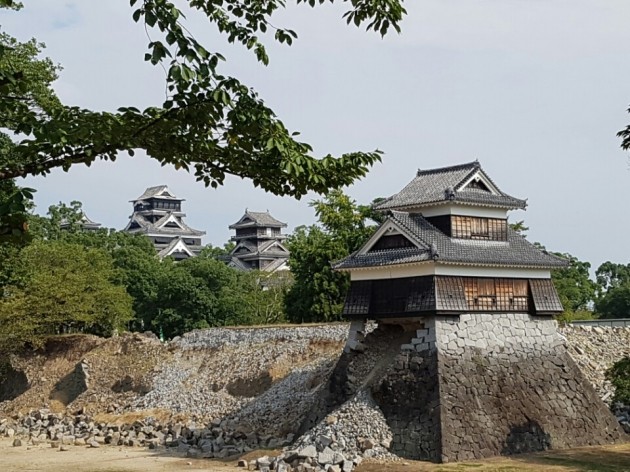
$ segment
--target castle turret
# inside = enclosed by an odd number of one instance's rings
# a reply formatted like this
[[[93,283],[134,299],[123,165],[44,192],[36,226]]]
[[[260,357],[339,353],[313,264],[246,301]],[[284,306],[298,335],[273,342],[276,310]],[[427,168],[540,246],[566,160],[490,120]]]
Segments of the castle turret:
[[[392,429],[391,452],[406,458],[445,462],[469,460],[498,455],[619,442],[625,439],[619,424],[567,352],[553,315],[564,310],[551,280],[551,270],[566,267],[567,262],[536,247],[508,226],[507,211],[526,207],[526,202],[503,193],[477,162],[420,172],[402,191],[379,203],[376,208],[390,213],[369,241],[356,252],[333,266],[350,274],[351,284],[343,312],[351,320],[349,337],[337,369],[351,369],[353,361],[368,352],[371,357],[383,353],[375,362],[383,376],[369,375],[371,393]],[[354,390],[353,376],[337,374],[327,390],[336,394],[331,401]],[[379,328],[369,332],[366,328],[366,320],[375,320]],[[389,352],[382,349],[389,342]]]
[[[467,164],[418,172],[415,178],[397,194],[379,203],[375,209],[389,212],[389,216],[372,237],[359,251],[334,265],[336,269],[349,272],[352,281],[344,312],[348,317],[400,317],[422,314],[456,314],[462,312],[518,312],[546,315],[562,312],[562,306],[552,283],[550,270],[565,267],[566,261],[538,249],[508,226],[507,210],[526,208],[526,202],[503,193],[476,161]]]
[[[244,215],[235,223],[228,227],[235,230],[235,235],[230,238],[237,244],[230,254],[231,258],[230,265],[236,268],[244,270],[262,270],[270,272],[288,269],[287,262],[289,255],[289,250],[282,244],[286,236],[280,231],[288,225],[276,219],[268,212],[254,212],[246,210]]]

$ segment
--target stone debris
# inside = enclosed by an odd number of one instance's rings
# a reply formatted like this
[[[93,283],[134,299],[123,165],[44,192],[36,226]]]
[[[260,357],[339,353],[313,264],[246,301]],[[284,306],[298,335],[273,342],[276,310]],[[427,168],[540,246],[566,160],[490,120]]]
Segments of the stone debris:
[[[605,377],[606,370],[623,357],[630,356],[630,328],[618,327],[608,327],[577,325],[567,325],[559,327],[559,332],[565,339],[565,345],[568,352],[604,402],[609,405],[625,432],[630,434],[630,405],[612,404],[612,400],[614,393],[614,387]]]
[[[392,433],[383,415],[367,389],[363,389],[325,418],[313,428],[296,440],[290,447],[286,447],[278,457],[263,457],[256,462],[256,469],[261,471],[270,470],[293,472],[305,471],[316,472],[350,472],[365,458],[393,461],[400,459],[387,450],[392,440]]]
[[[400,460],[389,450],[395,438],[382,413],[373,399],[365,379],[381,376],[389,364],[382,362],[387,346],[364,348],[366,344],[357,341],[347,371],[345,402],[332,409],[301,436],[295,436],[306,415],[316,404],[338,359],[348,333],[348,323],[320,326],[280,328],[215,329],[194,331],[174,340],[167,345],[169,357],[151,371],[147,389],[135,391],[135,383],[123,384],[123,402],[112,401],[104,406],[108,413],[140,412],[153,409],[171,412],[173,419],[160,421],[151,416],[129,423],[119,424],[97,421],[84,410],[69,405],[65,413],[54,413],[44,408],[0,418],[0,437],[13,438],[28,445],[47,443],[63,452],[73,446],[98,447],[102,446],[165,448],[190,458],[228,458],[259,449],[283,449],[281,454],[238,463],[241,469],[282,472],[351,472],[363,459]],[[604,372],[613,362],[630,353],[630,329],[569,326],[558,329],[570,354],[603,399],[609,403],[613,393],[612,388],[604,379]],[[76,367],[75,374],[90,388],[99,385],[93,360],[82,360]],[[410,340],[408,351],[419,353],[429,349],[434,338],[420,330]],[[630,433],[630,409],[615,404],[613,410],[625,431]],[[400,368],[414,370],[414,356],[400,350],[393,362],[400,362]],[[138,350],[144,345],[156,350],[157,342],[138,337]],[[459,349],[458,339],[453,337],[454,349]],[[117,398],[108,393],[101,396],[108,399]],[[366,328],[366,334],[374,330],[373,325]]]
[[[221,328],[193,331],[173,340],[169,346],[176,354],[156,375],[151,391],[132,403],[132,410],[159,408],[179,413],[185,413],[209,420],[222,419],[237,423],[241,420],[253,420],[246,426],[254,428],[263,435],[290,428],[298,421],[292,413],[309,409],[315,392],[302,386],[321,383],[335,364],[347,335],[348,324],[333,324],[323,326],[288,328],[251,328],[237,329]],[[215,352],[210,362],[204,362],[203,352]],[[316,346],[331,346],[326,355]]]
[[[606,403],[610,404],[614,393],[614,388],[605,378],[605,372],[617,361],[626,356],[630,356],[630,328],[616,327],[607,327],[576,325],[568,325],[559,327],[559,332],[565,339],[565,345],[570,355],[595,389],[598,394]]]

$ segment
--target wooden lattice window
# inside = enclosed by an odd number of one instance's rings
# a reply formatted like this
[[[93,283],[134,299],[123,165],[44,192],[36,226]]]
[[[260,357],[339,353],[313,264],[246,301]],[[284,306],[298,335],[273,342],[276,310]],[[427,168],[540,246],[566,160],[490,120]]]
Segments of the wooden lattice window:
[[[477,279],[478,293],[478,297],[492,297],[496,296],[495,283],[494,279]]]
[[[472,311],[486,311],[495,312],[500,311],[515,312],[525,312],[529,311],[528,287],[527,280],[523,279],[493,278],[463,278],[466,299],[468,303],[468,309]]]
[[[527,287],[528,285],[526,280],[513,280],[513,293],[515,297],[527,297],[528,295],[528,289]]]
[[[471,218],[471,235],[472,239],[479,238],[489,239],[489,230],[488,219],[484,218]]]
[[[513,295],[511,300],[512,310],[518,310],[527,311],[529,307],[528,298],[528,285],[527,280],[512,280],[512,293]]]
[[[372,285],[372,281],[353,281],[346,297],[343,312],[344,315],[365,315],[369,314]]]
[[[453,215],[451,223],[451,236],[455,238],[465,239],[507,241],[507,220],[501,219],[461,216]]]

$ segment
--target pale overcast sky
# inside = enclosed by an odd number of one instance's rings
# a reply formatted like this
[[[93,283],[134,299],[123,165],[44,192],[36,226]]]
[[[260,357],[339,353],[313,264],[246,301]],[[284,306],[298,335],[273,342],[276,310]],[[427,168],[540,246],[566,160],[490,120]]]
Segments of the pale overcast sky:
[[[607,260],[629,263],[630,172],[628,155],[620,149],[616,132],[630,122],[626,109],[630,101],[630,2],[626,0],[413,0],[406,3],[409,14],[402,24],[403,34],[385,37],[344,25],[342,5],[312,8],[292,5],[273,22],[296,30],[300,38],[290,47],[269,44],[270,66],[260,66],[248,51],[226,45],[201,18],[191,19],[191,29],[228,57],[227,71],[255,88],[291,130],[299,130],[319,155],[380,148],[387,154],[367,177],[346,190],[361,204],[399,191],[418,170],[478,160],[502,190],[529,201],[527,212],[512,212],[511,221],[524,219],[530,228],[529,239],[544,244],[551,250],[571,253],[597,266]],[[46,54],[65,67],[55,87],[65,104],[115,111],[118,107],[160,105],[164,96],[164,73],[142,61],[148,43],[143,27],[132,22],[129,1],[70,1],[30,0],[20,13],[1,11],[1,27],[24,41],[33,36],[47,44]],[[221,245],[231,236],[227,226],[239,219],[245,209],[267,210],[293,227],[314,222],[314,214],[308,203],[314,196],[298,200],[276,197],[253,187],[252,182],[231,178],[218,190],[208,189],[183,172],[161,167],[154,161],[138,154],[133,158],[72,168],[68,174],[58,170],[45,178],[31,178],[25,183],[36,188],[37,211],[44,213],[50,204],[80,200],[91,219],[119,229],[125,226],[132,208],[129,202],[149,186],[167,184],[184,199],[189,225],[208,232],[203,242]]]

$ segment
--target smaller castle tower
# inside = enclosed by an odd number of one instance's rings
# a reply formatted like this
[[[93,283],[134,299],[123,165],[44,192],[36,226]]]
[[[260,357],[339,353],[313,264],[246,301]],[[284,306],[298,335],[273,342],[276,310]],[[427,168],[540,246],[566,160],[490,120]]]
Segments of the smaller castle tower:
[[[201,238],[206,232],[191,228],[184,222],[185,214],[181,210],[181,203],[185,199],[177,198],[165,185],[147,188],[141,196],[131,202],[133,206],[133,211],[128,224],[124,230],[130,233],[141,233],[147,235],[154,244],[160,258],[171,256],[176,260],[180,260],[197,255],[201,249]]]
[[[234,229],[236,234],[230,238],[237,244],[230,254],[231,258],[228,265],[241,270],[262,270],[268,272],[274,272],[280,270],[288,270],[287,262],[289,255],[289,250],[282,244],[286,236],[280,231],[288,225],[276,219],[268,212],[254,212],[246,210],[244,215],[235,223],[229,226],[229,229]]]
[[[462,461],[498,455],[619,442],[626,438],[618,423],[570,356],[552,316],[564,310],[552,282],[551,271],[568,266],[566,261],[539,249],[508,225],[507,211],[525,208],[527,202],[502,192],[476,160],[465,164],[421,171],[400,191],[375,206],[389,215],[363,247],[332,267],[350,274],[351,283],[343,313],[352,321],[345,355],[337,366],[348,367],[355,356],[388,342],[398,354],[378,360],[387,369],[382,378],[372,384],[372,394],[392,429],[393,439],[389,450],[402,457],[440,462]],[[376,320],[379,328],[365,336],[367,320]],[[350,381],[337,387],[341,393],[352,390]]]
[[[69,220],[65,218],[61,220],[60,225],[60,229],[65,230],[71,230],[74,226],[78,227],[81,231],[97,231],[101,229],[101,224],[93,221],[84,213],[86,212],[81,211],[81,215],[79,219],[75,222]]]

